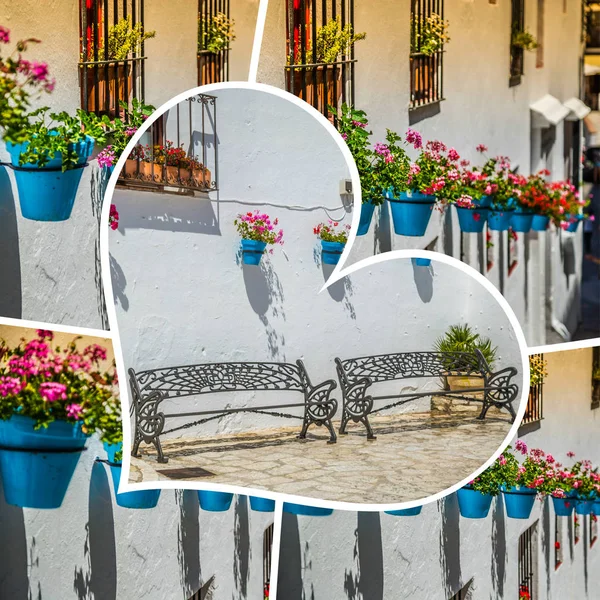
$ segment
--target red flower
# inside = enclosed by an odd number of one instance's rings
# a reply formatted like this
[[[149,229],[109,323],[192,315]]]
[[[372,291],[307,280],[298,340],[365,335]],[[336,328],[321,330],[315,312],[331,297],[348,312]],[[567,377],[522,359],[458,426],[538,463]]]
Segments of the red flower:
[[[556,541],[558,542],[555,542],[555,549],[558,550],[562,547],[561,546],[560,542]]]

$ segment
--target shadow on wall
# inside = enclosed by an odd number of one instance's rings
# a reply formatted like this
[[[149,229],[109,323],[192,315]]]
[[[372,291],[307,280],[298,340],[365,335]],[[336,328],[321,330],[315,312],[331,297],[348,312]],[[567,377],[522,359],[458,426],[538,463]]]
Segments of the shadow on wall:
[[[179,506],[180,516],[178,528],[178,561],[180,568],[180,578],[182,589],[191,597],[201,586],[200,547],[199,508],[197,491],[188,490],[176,490],[176,498]]]
[[[0,281],[2,281],[2,288],[0,292],[0,316],[16,318],[22,318],[22,306],[20,256],[16,201],[13,195],[10,179],[6,168],[0,166]]]
[[[457,498],[456,494],[452,494],[442,500],[439,505],[442,519],[440,537],[440,564],[442,568],[442,574],[445,592],[447,597],[451,597],[461,589],[462,581],[460,554],[460,518]]]
[[[498,495],[493,505],[492,520],[492,548],[491,575],[492,585],[497,598],[503,598],[506,575],[506,541],[505,518],[504,504],[502,495]]]
[[[249,565],[251,557],[248,506],[248,500],[246,496],[237,496],[234,517],[234,553],[233,572],[238,598],[244,600],[248,597]]]
[[[87,560],[87,567],[75,570],[73,586],[79,600],[86,600],[90,598],[102,598],[102,600],[117,600],[117,565],[114,526],[113,503],[110,484],[105,466],[101,463],[94,463],[90,479],[88,507],[88,522],[86,526],[86,538],[84,546],[84,553]]]
[[[92,171],[91,184],[91,201],[92,215],[96,218],[97,224],[97,233],[94,246],[94,278],[97,296],[97,303],[102,329],[109,330],[109,324],[104,295],[102,280],[102,271],[100,255],[100,231],[102,216],[102,206],[108,180],[110,175],[107,169],[95,169]]]
[[[303,590],[303,573],[302,560],[298,520],[297,516],[283,511],[282,522],[278,583],[278,597],[287,600],[305,600],[306,597]]]
[[[433,296],[433,266],[424,267],[415,265],[414,260],[412,264],[413,270],[413,277],[420,299],[425,303],[429,303]]]
[[[0,563],[0,598],[24,598],[36,596],[29,590],[28,567],[28,547],[23,513],[22,509],[5,503],[1,478],[0,480],[0,548],[2,556]],[[10,548],[10,552],[3,551]]]
[[[342,304],[343,308],[347,311],[352,319],[356,321],[356,312],[352,300],[352,296],[354,291],[351,280],[348,276],[338,280],[327,287],[327,290],[331,298],[335,301]],[[321,268],[323,275],[323,282],[327,282],[336,266],[326,264],[321,261],[320,251],[316,248],[315,253],[315,261]]]
[[[542,510],[542,526],[541,545],[545,568],[546,576],[546,589],[547,597],[550,597],[551,581],[551,558],[554,547],[552,540],[552,532],[550,522],[550,515],[549,502],[544,500]]]
[[[126,290],[127,282],[124,271],[113,256],[109,255],[111,279],[113,289],[113,293],[116,303],[120,304],[123,310],[127,312],[129,308],[129,301],[126,294]]]
[[[373,255],[377,254],[387,252],[392,250],[392,226],[389,208],[387,203],[384,203],[376,210],[378,218],[375,219],[374,240]]]
[[[356,572],[346,571],[345,576],[344,587],[348,600],[360,600],[364,599],[375,600],[383,600],[384,586],[383,559],[383,553],[381,533],[381,517],[379,513],[371,512],[358,512],[357,517],[357,528],[355,532],[355,542],[354,551]]]

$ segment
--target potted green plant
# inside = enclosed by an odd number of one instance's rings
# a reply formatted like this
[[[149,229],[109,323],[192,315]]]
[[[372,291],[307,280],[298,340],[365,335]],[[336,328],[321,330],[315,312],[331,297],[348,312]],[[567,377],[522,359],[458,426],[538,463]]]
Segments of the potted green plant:
[[[231,42],[235,41],[236,37],[234,31],[235,21],[222,12],[219,12],[212,16],[202,15],[199,18],[198,35],[198,46],[197,50],[198,58],[198,70],[200,74],[200,83],[202,84],[219,82],[221,80],[220,69],[221,61],[219,57],[222,53],[229,51]]]
[[[443,336],[437,339],[434,345],[434,351],[445,353],[467,353],[473,355],[476,349],[480,351],[491,369],[495,363],[497,352],[497,347],[493,346],[491,340],[482,336],[471,328],[468,324],[450,326]],[[461,371],[465,374],[457,375],[446,375],[446,388],[454,391],[483,388],[483,377],[471,374],[475,371],[479,371],[477,365],[465,357],[465,364],[461,366],[461,360],[451,357],[448,364],[452,372]]]
[[[547,376],[547,361],[543,359],[540,355],[534,355],[529,357],[530,375],[530,388],[543,384],[546,376]]]
[[[512,33],[511,40],[511,45],[515,47],[520,48],[527,51],[532,51],[538,48],[539,44],[536,38],[526,29],[520,30],[515,28]]]
[[[142,43],[156,36],[156,31],[145,31],[142,22],[132,24],[131,15],[119,20],[116,24],[109,26],[106,46],[103,38],[96,44],[92,33],[87,41],[81,54],[81,62],[88,67],[80,71],[87,79],[87,109],[92,112],[107,114],[111,116],[117,116],[120,101],[128,101],[132,91],[133,87],[131,63],[125,61],[135,55],[141,54]],[[102,22],[98,28],[99,33],[104,30]],[[109,64],[98,64],[98,61],[109,61]],[[80,93],[84,94],[84,88],[82,84]]]
[[[82,452],[90,435],[98,431],[102,441],[105,435],[102,425],[107,415],[107,407],[116,394],[117,379],[114,364],[107,369],[104,365],[107,358],[106,349],[96,343],[79,350],[76,338],[64,348],[52,345],[53,332],[39,329],[36,337],[28,341],[23,339],[17,346],[10,346],[5,340],[0,343],[0,470],[6,503],[22,507],[55,509],[61,505]]]
[[[242,252],[243,263],[249,265],[258,265],[265,251],[266,246],[278,244],[283,245],[283,230],[276,231],[275,227],[279,224],[277,218],[272,221],[269,215],[256,211],[238,215],[234,222],[234,224],[241,238]]]
[[[323,264],[333,265],[338,264],[340,257],[343,252],[348,239],[348,233],[350,225],[341,226],[339,223],[329,220],[328,224],[322,223],[313,228],[313,233],[318,236],[321,242],[321,254]]]
[[[467,485],[457,491],[457,497],[461,516],[465,518],[476,519],[481,519],[486,518],[489,512],[493,498],[500,493],[500,482],[499,472],[495,464],[487,469]]]

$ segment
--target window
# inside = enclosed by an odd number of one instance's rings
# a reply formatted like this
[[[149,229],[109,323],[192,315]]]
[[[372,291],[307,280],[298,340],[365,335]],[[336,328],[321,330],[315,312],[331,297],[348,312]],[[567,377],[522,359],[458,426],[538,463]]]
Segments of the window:
[[[512,0],[511,21],[510,65],[510,73],[509,86],[515,86],[520,84],[524,70],[524,52],[523,48],[512,44],[512,37],[514,33],[523,31],[525,26],[524,9],[524,0]]]
[[[546,374],[546,365],[543,354],[534,354],[529,356],[530,366],[530,389],[526,411],[522,421],[522,425],[541,421],[543,417],[543,394],[544,378]]]
[[[270,525],[265,531],[263,545],[263,577],[265,597],[268,597],[268,595],[270,584],[270,577],[272,561],[272,549],[274,529],[274,525]]]
[[[198,36],[198,53],[197,57],[198,67],[198,85],[206,85],[229,80],[229,61],[230,43],[233,39],[233,22],[230,17],[230,0],[199,0]]]
[[[538,0],[537,5],[537,34],[536,39],[538,45],[536,49],[536,67],[541,69],[544,65],[544,20],[545,0]]]
[[[537,592],[536,588],[537,584],[536,576],[537,560],[537,522],[523,532],[519,538],[518,561],[518,569],[519,585],[518,589],[519,597],[529,594],[530,600],[537,600]]]
[[[363,36],[354,30],[354,0],[287,0],[287,63],[285,67],[286,83],[286,90],[306,101],[327,117],[330,117],[330,106],[339,109],[342,103],[354,105],[354,73],[355,69],[354,44],[350,43],[340,48],[326,42],[337,32],[350,30],[357,42]]]
[[[554,555],[554,559],[555,569],[558,569],[563,562],[562,532],[562,526],[563,520],[559,517],[555,515],[555,532]]]
[[[589,517],[589,532],[590,548],[594,546],[598,538],[598,516],[592,513]]]
[[[145,61],[144,50],[145,40],[154,36],[154,32],[145,32],[144,27],[144,0],[80,0],[80,58],[79,67],[81,106],[84,110],[101,115],[106,114],[114,118],[119,112],[120,102],[130,103],[133,98],[144,99],[144,81]]]
[[[117,182],[121,185],[138,189],[168,193],[185,193],[192,196],[194,192],[216,191],[218,187],[218,178],[216,112],[216,97],[205,94],[199,94],[184,101],[168,111],[150,126],[129,156]]]
[[[443,100],[443,65],[444,43],[446,36],[447,23],[444,19],[444,0],[411,0],[411,27],[410,80],[410,108],[414,109]]]
[[[600,408],[600,347],[594,347],[593,350],[592,375],[592,399],[591,408],[594,409]]]

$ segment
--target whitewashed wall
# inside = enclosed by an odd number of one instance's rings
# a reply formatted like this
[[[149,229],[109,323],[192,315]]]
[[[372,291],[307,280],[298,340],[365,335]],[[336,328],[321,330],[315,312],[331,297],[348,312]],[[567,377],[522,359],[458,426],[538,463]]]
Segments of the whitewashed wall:
[[[465,1],[445,2],[445,17],[450,21],[449,38],[444,59],[444,100],[438,107],[409,112],[410,3],[385,0],[375,3],[355,0],[355,29],[367,33],[366,39],[356,44],[356,106],[366,111],[376,140],[382,140],[388,127],[403,134],[409,126],[419,130],[425,139],[439,139],[456,148],[463,157],[478,163],[481,159],[474,148],[481,142],[489,147],[489,155],[509,155],[522,174],[541,167],[537,156],[532,156],[530,104],[548,93],[563,101],[579,94],[579,71],[581,16],[580,4],[574,0],[547,0],[544,4],[544,67],[536,68],[536,52],[525,52],[525,73],[520,86],[509,87],[510,2]],[[555,325],[572,336],[579,322],[579,294],[581,233],[559,243],[551,233],[523,235],[517,245],[517,265],[509,274],[507,233],[492,232],[494,264],[488,271],[484,235],[461,234],[454,209],[446,216],[434,215],[423,238],[410,238],[393,235],[387,210],[367,236],[359,239],[356,248],[363,252],[380,252],[400,248],[424,248],[437,250],[461,259],[486,275],[507,298],[518,317],[530,345],[540,345],[546,342],[546,329]],[[284,88],[283,67],[285,60],[285,6],[281,3],[269,4],[257,81]],[[555,147],[549,166],[555,179],[563,178],[562,123],[557,126]],[[538,1],[527,0],[525,10],[526,28],[537,35]],[[573,268],[567,282],[561,272]],[[575,254],[573,264],[569,263],[571,248]]]
[[[62,223],[43,223],[22,219],[13,172],[0,166],[0,316],[14,317],[95,328],[109,329],[101,289],[98,235],[103,192],[105,181],[95,161],[84,171],[71,218]],[[32,36],[43,41],[40,45],[30,47],[25,58],[47,62],[57,83],[54,92],[41,98],[38,104],[50,106],[52,110],[74,112],[80,104],[78,71],[79,33],[79,4],[66,0],[51,0],[41,11],[37,2],[26,0],[7,7],[0,17],[1,24],[10,29],[12,42]],[[146,42],[146,102],[158,106],[177,94],[197,85],[197,3],[186,0],[175,0],[170,2],[146,1],[145,28],[156,31],[156,37]],[[232,44],[230,78],[247,79],[258,1],[232,2],[232,16],[235,20],[238,39]],[[0,149],[0,161],[6,161],[8,157],[3,145]],[[48,13],[52,15],[57,27],[48,27]]]
[[[516,597],[518,592],[518,542],[520,534],[537,521],[537,598],[544,600],[563,598],[596,598],[600,583],[600,548],[597,543],[591,549],[588,535],[589,517],[581,518],[580,542],[576,544],[568,542],[573,530],[565,518],[562,528],[563,565],[554,570],[555,517],[549,502],[537,503],[529,520],[508,519],[505,515],[502,500],[496,500],[488,517],[482,521],[460,518],[456,497],[452,495],[439,503],[427,504],[419,517],[396,517],[384,514],[337,511],[328,518],[297,517],[284,514],[278,590],[278,597],[287,600],[325,597],[331,600],[394,600],[413,599],[444,600],[453,596],[472,579],[472,600]],[[567,463],[566,452],[572,450],[580,457],[600,462],[597,438],[600,425],[600,410],[590,410],[592,351],[587,349],[546,355],[549,375],[544,386],[544,418],[540,430],[521,436],[530,447],[540,447]]]

